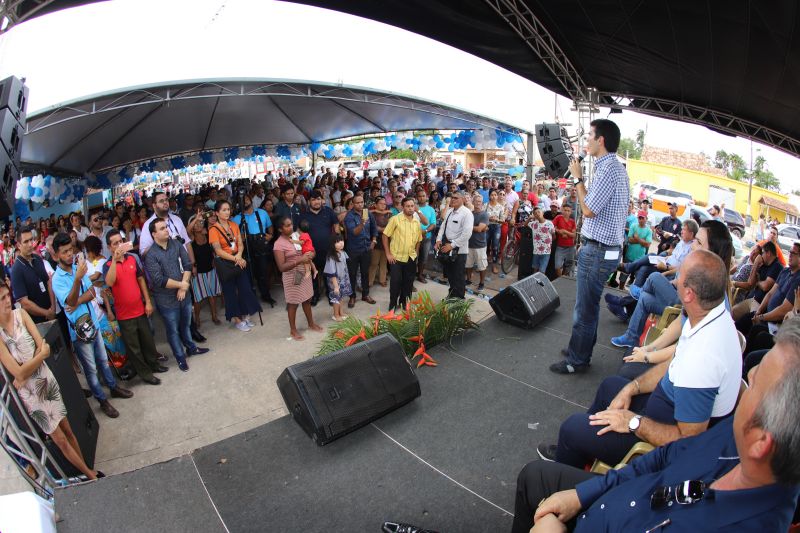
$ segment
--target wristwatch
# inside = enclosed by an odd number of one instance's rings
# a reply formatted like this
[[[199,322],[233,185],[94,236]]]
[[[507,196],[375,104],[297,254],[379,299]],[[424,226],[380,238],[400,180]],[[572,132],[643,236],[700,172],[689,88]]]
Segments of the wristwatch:
[[[628,424],[628,428],[630,433],[635,434],[638,429],[639,429],[642,417],[642,415],[634,415],[634,417],[630,420]]]

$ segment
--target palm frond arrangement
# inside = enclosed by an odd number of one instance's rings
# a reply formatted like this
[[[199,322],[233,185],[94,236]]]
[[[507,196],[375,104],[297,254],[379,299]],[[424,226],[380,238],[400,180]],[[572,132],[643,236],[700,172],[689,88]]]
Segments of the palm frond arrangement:
[[[408,302],[404,311],[397,313],[391,311],[383,315],[379,310],[366,322],[352,316],[343,321],[331,325],[317,352],[318,356],[333,352],[384,333],[389,333],[399,341],[407,356],[413,359],[420,357],[417,366],[437,366],[436,361],[426,352],[427,348],[444,341],[449,341],[455,334],[478,327],[468,316],[473,300],[459,299],[447,299],[434,303],[429,293],[421,290],[416,299]]]

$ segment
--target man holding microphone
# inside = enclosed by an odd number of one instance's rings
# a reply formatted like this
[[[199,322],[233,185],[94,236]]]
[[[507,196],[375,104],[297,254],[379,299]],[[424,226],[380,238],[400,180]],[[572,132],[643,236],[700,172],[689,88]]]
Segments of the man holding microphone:
[[[581,231],[577,265],[577,291],[572,332],[568,348],[562,351],[563,360],[550,366],[551,371],[562,375],[588,371],[596,338],[599,315],[599,303],[605,282],[618,265],[624,239],[625,222],[630,195],[629,180],[626,170],[616,157],[621,135],[618,127],[612,120],[598,119],[591,122],[586,141],[586,153],[595,158],[595,170],[590,190],[585,187],[580,160],[575,159],[570,163],[569,171],[573,177],[578,198],[578,207],[582,212],[584,219]]]

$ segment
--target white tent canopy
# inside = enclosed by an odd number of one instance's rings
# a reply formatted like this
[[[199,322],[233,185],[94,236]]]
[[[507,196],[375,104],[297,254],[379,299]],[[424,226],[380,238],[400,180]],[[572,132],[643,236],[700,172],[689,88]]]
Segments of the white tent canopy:
[[[499,130],[505,132],[519,132],[509,125],[469,112],[415,98],[363,88],[302,81],[251,79],[181,81],[122,89],[80,99],[51,107],[29,116],[22,154],[23,167],[26,174],[40,173],[79,176],[109,171],[153,159],[218,151],[228,147],[307,145],[358,135],[417,130]]]

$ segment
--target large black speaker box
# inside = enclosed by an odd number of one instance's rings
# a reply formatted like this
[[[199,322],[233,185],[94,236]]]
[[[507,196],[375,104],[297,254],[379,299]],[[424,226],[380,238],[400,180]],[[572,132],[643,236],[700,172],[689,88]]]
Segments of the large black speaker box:
[[[289,412],[298,424],[318,445],[322,446],[381,417],[420,396],[420,387],[414,371],[400,344],[394,337],[387,333],[332,353],[287,367],[277,380],[277,384]]]
[[[0,81],[0,109],[4,108],[8,108],[17,121],[23,124],[26,122],[26,112],[29,89],[25,86],[24,81],[12,76]]]
[[[63,401],[67,409],[67,417],[81,449],[85,462],[92,469],[94,465],[99,429],[99,424],[85,396],[81,385],[73,369],[70,351],[65,343],[57,320],[52,320],[37,325],[41,335],[51,348],[51,354],[46,362],[59,384]],[[45,443],[50,452],[67,475],[76,476],[81,474],[70,462],[65,459],[53,441],[47,436]]]
[[[58,382],[62,398],[67,410],[67,418],[75,435],[86,463],[92,469],[94,465],[99,424],[85,397],[70,360],[71,355],[63,340],[58,322],[54,320],[36,325],[40,333],[51,349],[51,355],[46,359],[46,363]],[[82,475],[63,455],[55,443],[34,422],[34,426],[49,452],[67,476],[71,477]],[[20,413],[14,408],[11,415],[21,425]],[[41,453],[39,447],[34,444],[32,450],[37,454]],[[48,463],[51,473],[57,477],[57,471]],[[0,374],[0,386],[4,385],[2,376]]]
[[[16,166],[19,168],[21,152],[21,143],[24,132],[24,126],[19,122],[8,108],[0,109],[0,143],[3,149],[8,155]]]
[[[489,303],[498,319],[516,326],[529,329],[533,328],[560,306],[560,299],[553,285],[544,273],[539,272],[506,287],[491,299]]]

